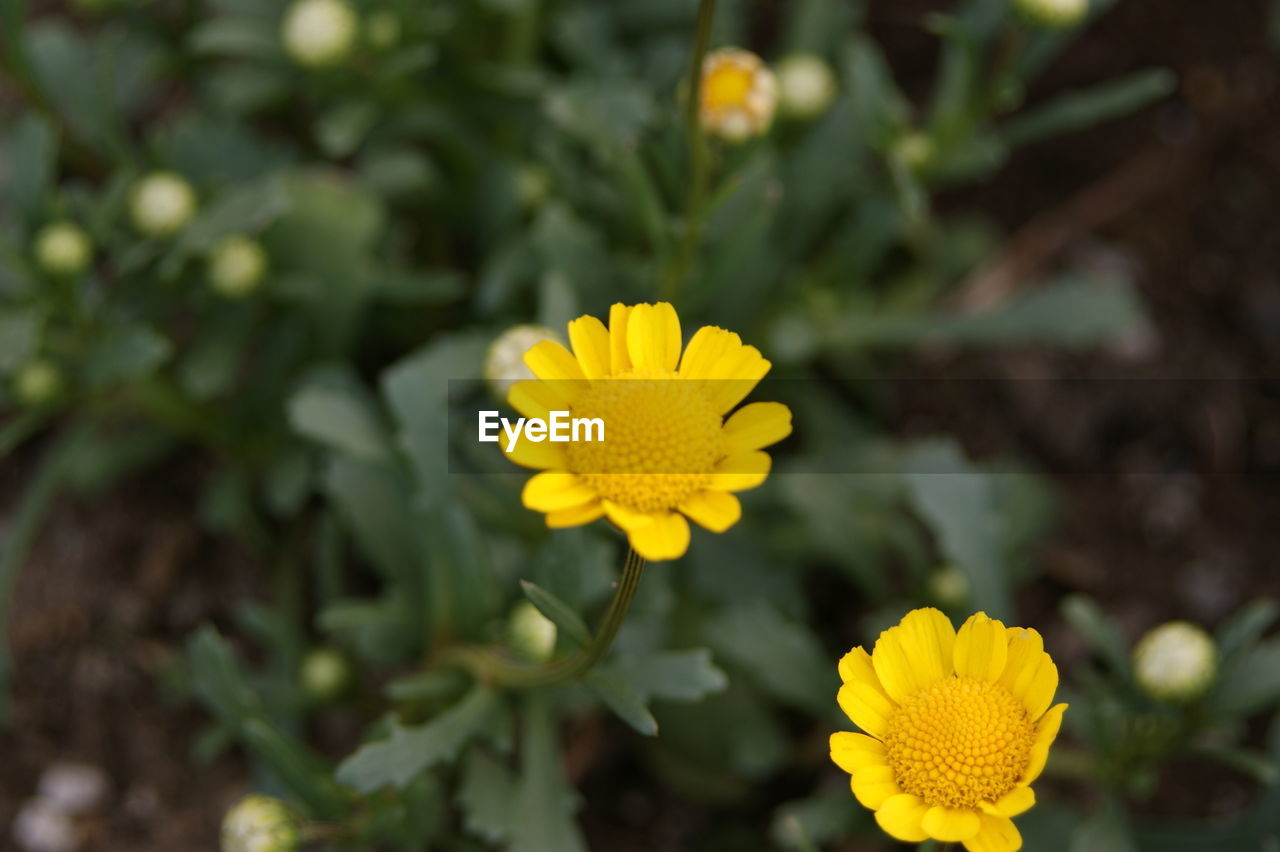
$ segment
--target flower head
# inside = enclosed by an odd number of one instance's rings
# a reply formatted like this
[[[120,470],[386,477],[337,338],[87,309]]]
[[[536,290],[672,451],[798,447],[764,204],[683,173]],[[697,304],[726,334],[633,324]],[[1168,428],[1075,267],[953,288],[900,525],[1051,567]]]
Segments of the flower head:
[[[701,83],[700,119],[705,129],[731,142],[739,142],[766,133],[772,124],[778,101],[778,85],[775,76],[756,54],[737,48],[722,48],[707,55],[704,60]]]
[[[1175,621],[1166,623],[1148,632],[1135,647],[1133,657],[1134,671],[1137,681],[1148,694],[1158,699],[1175,701],[1192,699],[1202,694],[1214,680],[1217,667],[1217,650],[1213,639],[1200,627],[1184,621]]]
[[[958,632],[940,611],[929,608],[910,611],[898,625],[882,632],[871,654],[856,646],[838,664],[843,684],[837,698],[842,709],[865,733],[838,732],[831,736],[831,757],[836,764],[851,774],[852,792],[861,804],[875,811],[876,821],[889,835],[909,843],[929,839],[962,843],[969,852],[1013,852],[1021,847],[1021,837],[1010,818],[1028,810],[1036,800],[1030,786],[1041,773],[1067,705],[1051,705],[1059,674],[1036,630],[1008,627],[980,612],[970,617]]]
[[[512,385],[519,381],[535,377],[523,361],[524,354],[533,346],[544,341],[561,342],[561,336],[551,329],[541,325],[523,324],[511,327],[494,339],[486,353],[483,371],[485,380],[498,398],[505,398]]]
[[[357,36],[358,22],[356,14],[344,0],[298,0],[287,9],[282,23],[281,36],[287,54],[298,64],[309,67],[320,67],[334,64],[345,58],[354,45]]]
[[[139,231],[150,236],[166,236],[181,230],[190,220],[196,211],[196,195],[190,184],[181,176],[171,172],[156,172],[145,177],[134,188],[131,207],[132,220]]]
[[[34,251],[37,262],[44,271],[52,275],[63,276],[74,276],[84,271],[92,257],[92,246],[86,232],[77,225],[69,222],[58,222],[46,226],[39,231],[35,238]]]
[[[1016,12],[1031,24],[1050,29],[1063,29],[1075,26],[1082,22],[1089,12],[1090,0],[1014,0],[1013,5]]]
[[[277,799],[262,795],[250,795],[241,800],[226,813],[221,828],[221,852],[294,852],[299,848],[300,834],[295,819],[285,804]]]
[[[830,64],[820,56],[807,53],[798,53],[786,57],[777,64],[777,74],[780,91],[780,104],[785,113],[803,119],[812,119],[825,112],[836,95],[836,80]]]
[[[208,281],[215,291],[229,298],[241,298],[253,292],[261,282],[266,271],[267,263],[266,253],[258,242],[242,235],[234,235],[225,238],[214,247],[208,259]]]
[[[626,532],[636,553],[653,561],[683,556],[691,537],[686,517],[715,532],[722,532],[738,521],[742,508],[733,493],[760,485],[766,478],[772,461],[761,449],[786,437],[791,431],[791,411],[779,403],[752,402],[726,418],[772,366],[754,347],[744,345],[737,334],[711,326],[700,328],[683,351],[679,319],[671,304],[612,305],[608,329],[596,318],[584,315],[568,324],[572,353],[556,342],[542,342],[530,348],[523,358],[537,379],[515,383],[508,394],[509,403],[526,417],[547,418],[550,411],[570,411],[575,418],[598,419],[604,423],[604,441],[534,442],[522,435],[509,457],[518,464],[543,471],[530,479],[523,490],[524,506],[545,513],[548,527],[579,526],[605,516]]]

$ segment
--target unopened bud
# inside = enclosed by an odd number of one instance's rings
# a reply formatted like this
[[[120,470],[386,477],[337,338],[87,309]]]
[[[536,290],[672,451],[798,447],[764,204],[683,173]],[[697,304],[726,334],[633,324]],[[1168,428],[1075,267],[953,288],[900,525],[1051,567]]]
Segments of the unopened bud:
[[[34,253],[39,266],[50,275],[71,277],[82,272],[88,267],[92,257],[92,247],[88,235],[78,225],[68,222],[61,222],[48,225],[39,231],[34,241]]]
[[[1012,0],[1015,11],[1028,22],[1036,26],[1052,29],[1063,29],[1073,27],[1081,23],[1089,13],[1090,0]]]
[[[526,600],[516,604],[510,615],[508,623],[508,640],[511,647],[517,654],[532,662],[542,662],[548,660],[554,652],[557,635],[556,625],[542,614],[532,603]]]
[[[1139,684],[1146,692],[1157,699],[1177,701],[1191,699],[1203,694],[1215,678],[1217,666],[1217,651],[1213,638],[1198,626],[1184,621],[1174,621],[1162,625],[1148,632],[1136,645],[1133,654],[1134,673]]]
[[[965,573],[957,567],[949,565],[939,569],[931,575],[928,582],[929,590],[938,603],[946,607],[955,607],[967,602],[970,592],[970,583]]]
[[[329,702],[341,697],[350,686],[353,673],[351,664],[345,654],[335,648],[321,647],[311,649],[304,657],[300,667],[300,681],[307,696],[318,702]]]
[[[208,276],[210,284],[215,291],[229,298],[241,298],[253,292],[262,281],[267,267],[267,255],[258,242],[242,235],[233,235],[224,239],[216,245],[210,254],[208,262]]]
[[[812,54],[793,54],[780,61],[776,66],[780,95],[780,106],[786,114],[802,119],[812,119],[826,111],[835,97],[837,91],[835,75],[829,63],[819,56]]]
[[[298,64],[309,67],[320,67],[334,64],[344,59],[352,49],[357,35],[358,21],[356,14],[349,5],[341,0],[299,0],[286,10],[282,26],[282,38],[286,52]]]
[[[56,365],[46,359],[37,359],[27,363],[19,369],[13,379],[14,394],[22,404],[32,407],[38,407],[53,401],[63,390],[63,374]]]
[[[518,381],[535,378],[524,362],[523,358],[525,353],[536,344],[547,340],[563,342],[562,338],[551,329],[544,326],[528,324],[513,326],[498,336],[488,348],[484,364],[484,376],[496,398],[505,400],[510,387]]]
[[[778,101],[778,84],[775,75],[756,54],[737,48],[722,48],[707,55],[702,66],[700,120],[705,130],[728,141],[738,143],[767,132],[772,124]]]
[[[138,230],[149,236],[168,236],[180,230],[193,218],[196,208],[196,195],[190,184],[181,176],[171,172],[157,172],[144,177],[135,187],[132,198],[131,212],[133,223]]]
[[[300,834],[297,823],[292,813],[282,801],[271,797],[260,795],[251,795],[244,798],[229,810],[223,820],[221,831],[221,852],[294,852],[299,848]]]

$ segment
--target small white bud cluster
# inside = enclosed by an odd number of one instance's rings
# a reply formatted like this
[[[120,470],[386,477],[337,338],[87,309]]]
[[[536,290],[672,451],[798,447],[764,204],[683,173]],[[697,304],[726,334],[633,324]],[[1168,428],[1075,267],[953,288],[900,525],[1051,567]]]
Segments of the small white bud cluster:
[[[801,53],[787,56],[776,65],[780,94],[780,105],[783,112],[798,119],[813,119],[825,112],[838,93],[835,75],[829,63],[818,55]]]
[[[347,57],[355,43],[358,32],[359,22],[355,11],[344,0],[299,0],[287,9],[282,23],[281,36],[286,53],[299,65],[315,68],[334,65]]]
[[[88,266],[92,258],[92,245],[86,232],[76,224],[68,222],[56,222],[46,226],[37,233],[34,243],[34,254],[40,268],[50,275],[70,277],[83,272]]]
[[[1179,701],[1192,699],[1204,693],[1214,680],[1217,668],[1217,650],[1213,639],[1200,627],[1184,621],[1175,621],[1161,625],[1148,632],[1136,645],[1133,654],[1134,674],[1140,686],[1151,696],[1161,700]]]
[[[284,803],[277,799],[262,795],[250,795],[241,800],[226,813],[221,828],[221,852],[296,852],[300,843],[300,833],[294,816]]]
[[[505,399],[510,387],[518,381],[535,378],[524,362],[522,357],[534,345],[549,340],[563,343],[562,338],[551,329],[540,325],[524,324],[511,327],[498,336],[489,347],[486,354],[483,371],[492,392],[498,399]]]
[[[257,241],[242,235],[233,235],[225,238],[216,245],[209,255],[207,272],[210,285],[218,293],[228,298],[237,299],[251,294],[263,280],[267,267],[267,254]]]
[[[158,237],[169,236],[179,231],[189,223],[196,211],[196,195],[190,184],[181,176],[171,172],[155,172],[141,179],[132,191],[131,216],[136,228],[144,235]]]
[[[1076,26],[1084,20],[1089,12],[1090,0],[1012,0],[1014,10],[1024,19],[1033,25],[1051,29],[1064,29]]]

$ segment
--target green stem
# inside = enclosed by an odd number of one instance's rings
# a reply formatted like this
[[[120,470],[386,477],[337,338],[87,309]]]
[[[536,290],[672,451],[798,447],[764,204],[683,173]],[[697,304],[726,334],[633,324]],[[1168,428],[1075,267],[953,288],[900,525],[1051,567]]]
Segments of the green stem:
[[[612,599],[595,634],[589,643],[573,655],[562,660],[540,665],[524,665],[512,662],[491,649],[469,646],[459,646],[448,650],[441,656],[440,663],[457,665],[468,670],[478,679],[495,685],[518,688],[529,688],[553,685],[577,679],[591,670],[608,652],[622,625],[633,601],[643,573],[645,562],[634,550],[630,550]]]
[[[687,78],[687,98],[685,120],[689,143],[690,185],[687,201],[683,239],[674,262],[669,268],[662,287],[662,297],[668,301],[674,301],[680,286],[693,264],[704,226],[708,177],[708,151],[701,119],[702,87],[702,69],[708,48],[715,11],[715,0],[701,0],[697,18],[694,46]]]

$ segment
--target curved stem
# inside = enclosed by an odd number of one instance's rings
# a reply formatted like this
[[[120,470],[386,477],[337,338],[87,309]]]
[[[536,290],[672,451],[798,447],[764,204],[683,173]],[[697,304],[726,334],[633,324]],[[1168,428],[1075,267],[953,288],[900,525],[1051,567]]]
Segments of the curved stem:
[[[522,665],[506,659],[491,649],[471,646],[460,646],[447,650],[441,657],[440,663],[457,665],[470,671],[477,679],[499,686],[526,688],[552,685],[577,679],[591,670],[608,652],[622,625],[633,601],[643,573],[645,560],[633,550],[629,550],[623,570],[609,605],[595,634],[587,645],[568,658],[541,665]]]
[[[668,301],[673,301],[683,280],[693,263],[703,230],[708,177],[708,151],[701,119],[702,85],[702,69],[709,44],[712,24],[715,12],[715,0],[701,0],[696,25],[694,48],[688,72],[685,119],[689,143],[690,185],[686,207],[683,237],[674,262],[668,269],[662,288],[662,297]]]

